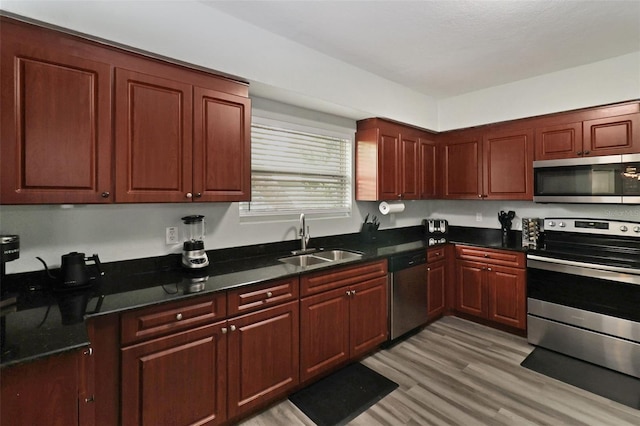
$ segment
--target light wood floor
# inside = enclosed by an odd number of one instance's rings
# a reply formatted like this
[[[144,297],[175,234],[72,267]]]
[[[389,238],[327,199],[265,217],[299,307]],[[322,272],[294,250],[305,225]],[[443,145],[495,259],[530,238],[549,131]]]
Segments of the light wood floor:
[[[361,362],[398,383],[400,387],[348,424],[359,426],[388,425],[546,425],[640,425],[640,411],[536,373],[519,365],[532,350],[525,339],[454,317],[446,317],[428,326],[424,330],[392,348],[379,351]],[[286,400],[241,423],[245,426],[298,425],[315,425],[294,405]]]

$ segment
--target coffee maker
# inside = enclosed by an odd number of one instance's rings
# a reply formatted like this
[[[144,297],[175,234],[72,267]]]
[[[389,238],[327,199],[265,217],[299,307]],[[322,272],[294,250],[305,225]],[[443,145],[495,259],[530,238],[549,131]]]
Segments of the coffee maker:
[[[194,269],[203,268],[209,265],[209,261],[204,246],[205,227],[204,216],[200,215],[191,215],[182,217],[183,225],[183,234],[184,238],[182,258],[182,264],[184,268]]]

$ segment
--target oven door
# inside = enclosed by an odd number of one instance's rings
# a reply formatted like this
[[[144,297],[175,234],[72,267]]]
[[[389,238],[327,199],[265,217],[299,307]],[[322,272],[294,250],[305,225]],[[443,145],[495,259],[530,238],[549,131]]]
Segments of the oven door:
[[[628,273],[629,269],[590,264],[529,254],[527,263],[528,339],[530,343],[559,352],[640,378],[640,274]]]

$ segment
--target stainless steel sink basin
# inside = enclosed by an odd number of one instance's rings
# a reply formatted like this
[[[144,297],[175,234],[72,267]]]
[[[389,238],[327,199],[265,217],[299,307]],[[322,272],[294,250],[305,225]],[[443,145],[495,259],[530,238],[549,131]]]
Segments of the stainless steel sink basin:
[[[349,251],[341,250],[331,250],[329,251],[322,251],[318,253],[314,253],[315,256],[332,261],[358,259],[362,258],[362,254]]]
[[[319,251],[309,254],[294,255],[278,259],[280,261],[289,264],[302,267],[320,264],[326,264],[343,260],[354,260],[362,258],[362,254],[344,250],[331,250],[329,251]]]

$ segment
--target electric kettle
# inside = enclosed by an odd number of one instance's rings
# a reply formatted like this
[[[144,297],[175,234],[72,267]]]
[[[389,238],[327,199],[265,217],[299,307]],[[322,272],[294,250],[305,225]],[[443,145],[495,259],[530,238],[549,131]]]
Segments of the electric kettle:
[[[84,253],[72,252],[62,256],[60,276],[56,277],[50,273],[46,264],[41,258],[37,257],[43,264],[50,278],[55,280],[54,289],[69,289],[82,288],[93,284],[93,280],[103,275],[99,258],[97,254],[86,258]],[[93,261],[97,274],[91,277],[87,261]]]

